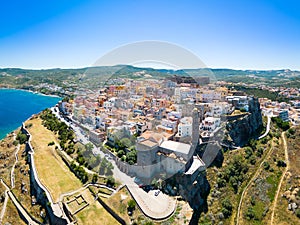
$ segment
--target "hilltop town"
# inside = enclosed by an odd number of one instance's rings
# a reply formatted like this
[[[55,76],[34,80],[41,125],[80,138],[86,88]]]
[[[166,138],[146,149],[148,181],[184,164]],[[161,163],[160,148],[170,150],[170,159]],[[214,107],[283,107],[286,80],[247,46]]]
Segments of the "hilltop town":
[[[191,224],[204,223],[211,220],[220,224],[231,224],[235,221],[242,221],[246,224],[251,224],[254,220],[263,221],[275,217],[276,203],[270,211],[261,213],[256,207],[263,204],[269,208],[273,205],[274,197],[263,199],[259,196],[250,196],[250,189],[256,186],[248,186],[255,180],[275,179],[267,185],[274,185],[271,195],[282,192],[280,178],[288,162],[280,150],[286,140],[279,134],[284,131],[290,138],[295,137],[295,130],[289,126],[299,124],[299,101],[293,97],[291,101],[279,102],[275,99],[261,98],[250,94],[249,89],[266,91],[265,87],[255,87],[239,83],[235,85],[226,81],[211,82],[209,77],[180,76],[154,77],[144,72],[136,72],[128,78],[113,76],[92,86],[86,85],[84,80],[55,106],[31,117],[14,136],[9,137],[8,145],[12,148],[16,145],[16,152],[21,162],[11,160],[6,162],[13,172],[0,180],[26,222],[33,224],[47,223],[56,224],[89,224],[103,221],[107,224]],[[299,192],[296,183],[289,193],[283,192],[290,203],[285,206],[291,215],[295,214],[299,203],[297,198],[289,200]],[[57,92],[62,89],[46,83],[43,88],[54,88]],[[297,184],[297,169],[290,175]],[[246,209],[249,199],[254,199],[250,208]],[[21,177],[13,173],[21,167]],[[286,92],[281,89],[281,95],[287,97]],[[270,158],[272,154],[277,157],[271,162]],[[21,200],[19,206],[14,196]],[[279,90],[267,89],[271,92]]]

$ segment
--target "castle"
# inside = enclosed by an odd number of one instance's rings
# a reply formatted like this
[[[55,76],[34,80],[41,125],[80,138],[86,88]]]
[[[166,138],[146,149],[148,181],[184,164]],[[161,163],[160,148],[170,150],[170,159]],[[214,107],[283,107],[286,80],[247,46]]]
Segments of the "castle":
[[[197,177],[199,172],[205,170],[205,165],[198,155],[194,156],[196,148],[199,143],[199,111],[195,108],[192,112],[192,133],[191,140],[187,143],[179,142],[168,140],[160,133],[152,132],[147,138],[141,137],[137,140],[136,146],[137,154],[137,166],[135,170],[135,175],[145,181],[151,181],[153,178],[161,176],[164,174],[164,177],[169,177],[175,174],[179,173],[183,173],[188,176]]]

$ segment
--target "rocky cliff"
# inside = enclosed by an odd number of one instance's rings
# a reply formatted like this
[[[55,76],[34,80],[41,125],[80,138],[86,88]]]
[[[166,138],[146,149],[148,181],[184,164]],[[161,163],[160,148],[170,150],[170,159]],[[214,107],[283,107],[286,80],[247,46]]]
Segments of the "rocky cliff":
[[[256,138],[260,133],[263,124],[262,121],[261,111],[259,103],[257,98],[250,98],[249,101],[249,112],[237,117],[234,117],[234,119],[228,118],[226,126],[226,129],[231,140],[233,145],[236,146],[242,146],[248,142],[250,138]]]
[[[205,172],[201,172],[196,178],[195,180],[189,178],[191,177],[187,176],[184,176],[179,179],[179,192],[182,197],[188,202],[192,209],[197,210],[206,208],[207,202],[207,197],[210,191],[210,185],[206,177]]]

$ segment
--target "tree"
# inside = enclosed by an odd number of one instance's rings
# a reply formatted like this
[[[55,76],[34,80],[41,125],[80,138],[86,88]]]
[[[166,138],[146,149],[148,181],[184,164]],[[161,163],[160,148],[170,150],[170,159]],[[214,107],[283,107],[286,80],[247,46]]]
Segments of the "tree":
[[[137,161],[137,154],[136,150],[133,150],[129,152],[126,154],[126,161],[131,165],[135,164]]]
[[[132,199],[129,200],[127,206],[128,204],[128,210],[134,210],[136,206],[136,202]]]
[[[252,206],[248,207],[248,208],[245,215],[248,220],[254,219],[255,218],[255,214]]]
[[[125,156],[125,154],[124,150],[119,150],[117,154],[117,155],[120,159],[124,154]]]
[[[254,155],[253,155],[249,158],[249,162],[253,165],[256,163],[256,159]]]
[[[232,205],[229,199],[227,198],[225,198],[222,202],[222,208],[221,210],[225,218],[227,218],[231,216],[232,214]]]
[[[48,146],[53,146],[55,144],[54,141],[52,141],[48,143]]]
[[[295,213],[298,218],[300,218],[300,209],[298,209],[300,208],[296,209]],[[298,193],[299,193],[299,192],[298,191]]]
[[[270,166],[270,165],[266,160],[263,164],[263,166],[265,170],[269,170]]]
[[[85,148],[88,152],[92,152],[92,151],[94,147],[93,144],[89,142],[89,144],[88,142],[85,146]]]
[[[245,147],[245,158],[248,159],[252,156],[253,152],[252,148],[250,147]]]
[[[286,163],[282,160],[278,160],[277,162],[277,166],[280,167],[286,167]]]
[[[122,146],[125,146],[127,148],[131,146],[132,144],[130,139],[128,138],[123,138],[120,140],[120,144],[121,142]]]
[[[112,176],[108,176],[107,179],[107,180],[106,184],[112,186],[115,184],[115,180]]]
[[[97,174],[93,174],[92,181],[92,183],[96,183],[98,180],[98,175]]]
[[[20,143],[20,144],[24,144],[27,140],[27,135],[22,133],[23,132],[19,132],[16,138]]]

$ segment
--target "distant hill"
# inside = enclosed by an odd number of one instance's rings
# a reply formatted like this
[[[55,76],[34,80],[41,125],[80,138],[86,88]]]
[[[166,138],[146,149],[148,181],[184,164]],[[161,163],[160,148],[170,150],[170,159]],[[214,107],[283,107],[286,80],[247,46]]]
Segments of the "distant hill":
[[[300,81],[300,71],[282,70],[269,70],[265,71],[261,70],[244,70],[222,69],[211,69],[207,68],[174,70],[146,68],[141,68],[128,65],[118,65],[112,66],[91,67],[75,69],[58,69],[60,68],[38,70],[14,68],[6,68],[0,69],[0,87],[13,87],[34,90],[36,86],[43,83],[56,85],[63,88],[75,87],[79,84],[84,84],[95,87],[106,82],[111,79],[123,78],[142,79],[147,79],[151,78],[158,79],[174,76],[197,77],[210,77],[210,81],[222,80],[235,83],[241,82],[254,84],[259,83],[263,83],[269,85],[279,86],[282,85],[299,87]]]

